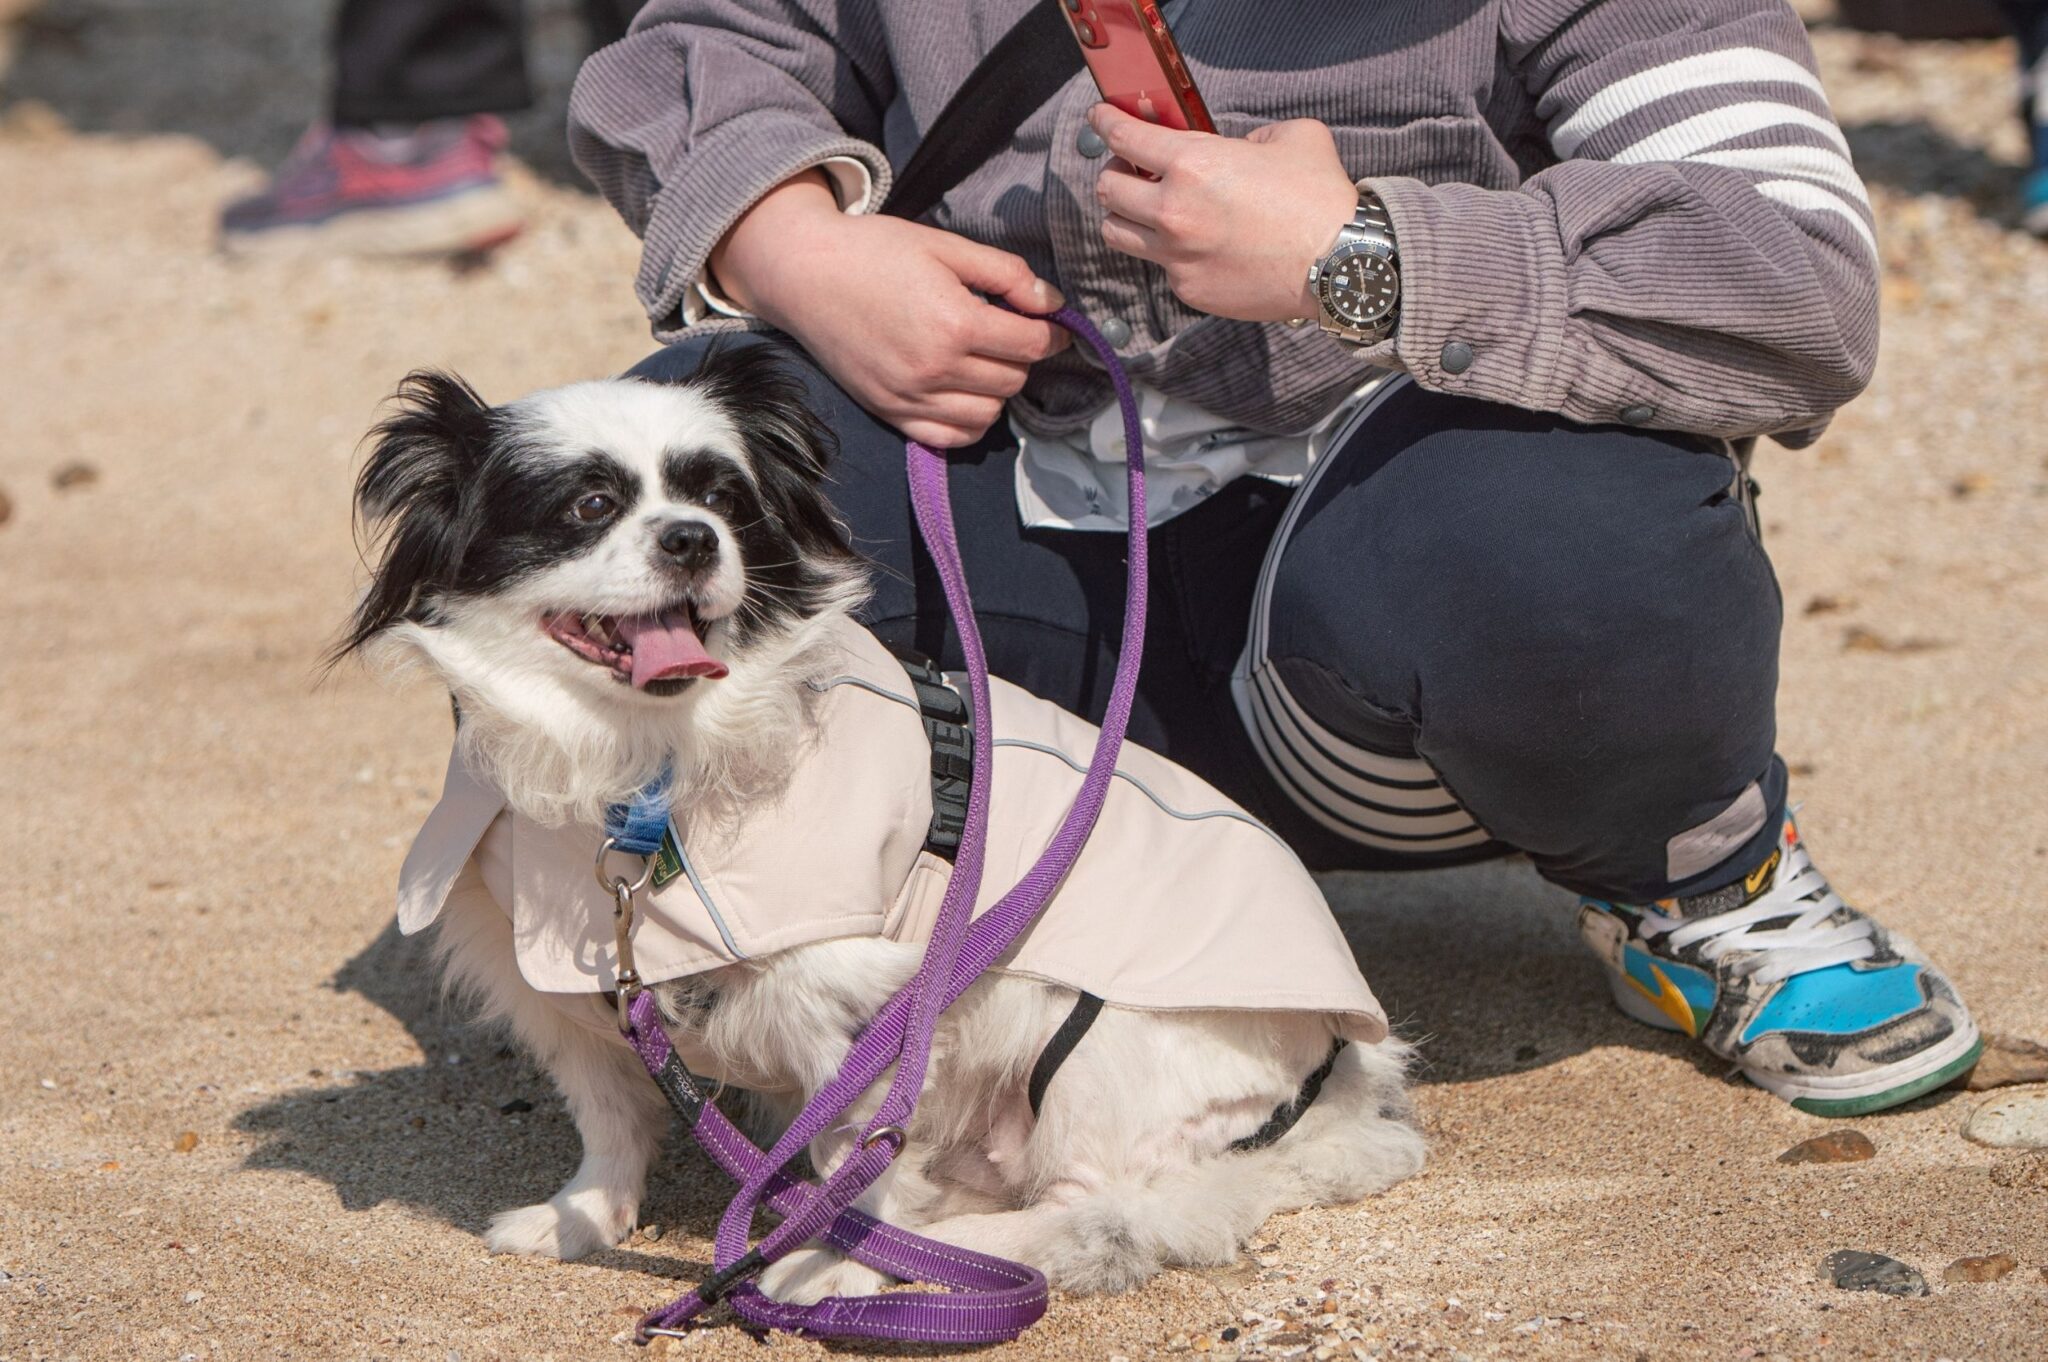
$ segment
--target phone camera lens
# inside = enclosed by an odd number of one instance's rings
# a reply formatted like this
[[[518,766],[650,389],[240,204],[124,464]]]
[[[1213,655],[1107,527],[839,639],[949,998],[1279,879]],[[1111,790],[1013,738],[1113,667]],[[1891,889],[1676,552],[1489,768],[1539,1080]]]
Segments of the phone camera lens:
[[[1064,5],[1070,12],[1078,14],[1082,11],[1085,0],[1063,0]]]
[[[1076,32],[1081,42],[1085,45],[1094,45],[1097,39],[1094,28],[1086,20],[1076,19],[1075,24]]]

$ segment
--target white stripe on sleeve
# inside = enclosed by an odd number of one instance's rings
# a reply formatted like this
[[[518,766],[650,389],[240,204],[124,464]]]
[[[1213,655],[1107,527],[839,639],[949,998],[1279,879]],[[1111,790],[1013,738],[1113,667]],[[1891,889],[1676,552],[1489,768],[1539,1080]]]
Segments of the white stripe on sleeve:
[[[1762,83],[1791,84],[1807,90],[1826,102],[1819,79],[1793,59],[1761,48],[1747,47],[1721,50],[1681,59],[1627,77],[1599,90],[1552,131],[1550,140],[1557,156],[1569,160],[1586,140],[1620,119],[1659,100],[1695,90],[1731,84]]]
[[[1833,150],[1807,145],[1789,145],[1702,152],[1687,159],[1699,163],[1717,165],[1776,176],[1795,176],[1827,185],[1868,210],[1870,203],[1864,184],[1847,161]]]
[[[1843,217],[1854,229],[1875,256],[1878,250],[1874,234],[1854,207],[1835,192],[1807,180],[1782,179],[1763,182],[1755,186],[1756,191],[1766,197],[1796,209],[1835,213]]]
[[[1722,143],[1765,129],[1783,126],[1802,126],[1823,136],[1846,156],[1850,153],[1846,138],[1830,117],[1774,101],[1752,101],[1703,112],[1638,140],[1609,159],[1620,164],[1679,161]]]

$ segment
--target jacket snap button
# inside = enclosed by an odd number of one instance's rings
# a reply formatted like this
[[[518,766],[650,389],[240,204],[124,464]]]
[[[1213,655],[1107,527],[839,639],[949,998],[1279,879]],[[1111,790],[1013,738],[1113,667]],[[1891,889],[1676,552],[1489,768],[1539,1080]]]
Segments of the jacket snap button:
[[[1091,126],[1085,126],[1078,135],[1076,141],[1077,150],[1085,157],[1094,158],[1102,156],[1109,148],[1106,142]]]
[[[1113,348],[1119,348],[1128,343],[1132,335],[1131,326],[1121,317],[1111,317],[1099,323],[1099,330],[1104,340]]]
[[[1464,373],[1472,366],[1475,357],[1473,349],[1467,343],[1452,341],[1444,345],[1440,354],[1440,366],[1447,374],[1456,375]]]
[[[1624,408],[1619,414],[1621,421],[1629,425],[1640,426],[1648,424],[1655,416],[1655,408],[1649,404],[1639,403]]]

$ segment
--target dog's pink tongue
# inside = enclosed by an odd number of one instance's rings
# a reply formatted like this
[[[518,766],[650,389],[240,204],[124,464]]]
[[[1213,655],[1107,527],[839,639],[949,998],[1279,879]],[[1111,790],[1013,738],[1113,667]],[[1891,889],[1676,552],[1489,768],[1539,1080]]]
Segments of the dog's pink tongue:
[[[710,656],[691,624],[687,611],[673,611],[658,616],[652,615],[621,618],[616,631],[632,651],[631,684],[639,690],[653,681],[680,678],[724,678],[729,670],[726,664]]]

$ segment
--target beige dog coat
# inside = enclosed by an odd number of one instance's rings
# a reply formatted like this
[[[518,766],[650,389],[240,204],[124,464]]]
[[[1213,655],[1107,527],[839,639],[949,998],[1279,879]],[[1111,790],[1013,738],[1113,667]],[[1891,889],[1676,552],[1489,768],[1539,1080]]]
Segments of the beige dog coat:
[[[1100,819],[1081,857],[1045,911],[996,968],[1082,990],[1128,1008],[1285,1010],[1335,1013],[1343,1036],[1369,1044],[1386,1036],[1386,1022],[1319,890],[1301,863],[1279,838],[1193,774],[1127,742]],[[850,935],[925,940],[953,867],[924,848],[932,811],[930,750],[914,691],[902,666],[864,629],[849,623],[834,638],[842,657],[820,675],[813,723],[782,792],[720,825],[696,825],[686,808],[671,821],[684,872],[642,896],[632,939],[639,973],[652,984],[805,944]],[[512,919],[517,963],[525,980],[542,993],[591,995],[611,988],[615,970],[611,900],[591,874],[602,832],[589,826],[547,827],[510,810],[497,789],[466,763],[458,744],[439,803],[426,820],[401,869],[397,920],[407,935],[432,924],[459,881],[483,886]],[[1095,726],[998,679],[991,695],[996,745],[985,875],[975,911],[985,910],[1017,881],[1047,844],[1075,796],[1096,741]]]

